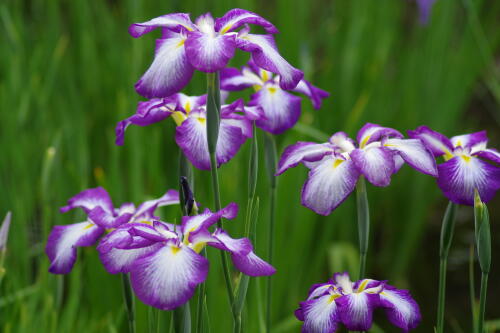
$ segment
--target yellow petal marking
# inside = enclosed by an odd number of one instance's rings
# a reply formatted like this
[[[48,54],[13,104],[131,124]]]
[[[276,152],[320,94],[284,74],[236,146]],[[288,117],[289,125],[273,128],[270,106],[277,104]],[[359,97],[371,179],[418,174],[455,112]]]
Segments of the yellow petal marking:
[[[180,111],[176,111],[171,114],[173,115],[171,115],[177,126],[180,126],[187,118],[185,114],[182,112]]]
[[[183,39],[180,41],[179,42],[176,46],[176,48],[178,48],[184,45],[185,41],[185,39]]]
[[[372,135],[369,135],[365,137],[360,144],[360,148],[366,147],[365,146],[369,140],[371,136]]]
[[[231,23],[230,25],[228,25],[221,30],[220,33],[220,34],[224,34],[231,29],[232,25]]]
[[[338,159],[334,161],[333,164],[333,168],[336,168],[337,167],[345,161],[341,159]]]
[[[84,231],[85,230],[89,229],[94,226],[94,224],[90,223],[88,225],[84,227]]]
[[[171,249],[172,249],[172,253],[175,255],[176,254],[180,251],[180,248],[176,246],[172,246]]]
[[[273,94],[277,91],[277,88],[275,87],[270,87],[268,88],[267,88],[270,93]]]
[[[184,110],[185,108],[185,112],[189,114],[189,113],[191,110],[191,106],[189,100],[185,105]]]

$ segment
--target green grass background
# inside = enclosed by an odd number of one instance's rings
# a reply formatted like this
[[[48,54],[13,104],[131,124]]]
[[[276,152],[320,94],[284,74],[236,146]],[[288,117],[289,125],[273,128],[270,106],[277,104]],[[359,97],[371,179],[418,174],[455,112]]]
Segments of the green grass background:
[[[135,41],[127,34],[127,25],[171,12],[191,12],[193,18],[209,10],[218,17],[234,6],[255,11],[275,23],[281,33],[275,37],[283,56],[305,72],[306,78],[332,94],[320,111],[314,111],[308,101],[304,101],[300,125],[277,138],[279,152],[296,140],[316,140],[341,129],[353,136],[367,120],[405,131],[424,124],[450,135],[487,128],[492,146],[500,147],[499,110],[500,1],[460,0],[437,0],[428,26],[419,25],[415,1],[397,0],[360,0],[194,1],[2,0],[0,10],[0,216],[11,210],[13,217],[6,262],[6,276],[0,287],[0,332],[126,332],[119,276],[106,274],[93,248],[80,249],[74,271],[65,278],[47,274],[48,262],[43,250],[52,225],[79,222],[84,216],[77,212],[58,214],[58,209],[69,197],[86,188],[101,185],[109,191],[116,205],[128,200],[137,203],[177,187],[178,150],[173,139],[174,125],[171,119],[147,128],[130,127],[123,147],[114,146],[114,129],[116,122],[132,114],[139,99],[132,86],[152,60],[155,32]],[[416,332],[431,332],[435,319],[438,278],[438,249],[440,221],[447,203],[433,180],[405,166],[386,188],[368,187],[373,222],[368,267],[371,278],[388,279],[392,285],[410,289],[423,310],[423,322]],[[275,265],[279,273],[274,277],[273,332],[299,332],[300,323],[292,315],[299,301],[304,299],[311,284],[326,281],[334,271],[345,270],[357,273],[357,243],[354,195],[328,217],[321,217],[300,205],[300,189],[308,173],[300,166],[279,177]],[[471,332],[468,267],[473,236],[472,208],[461,207],[450,259],[446,332]],[[242,235],[247,186],[248,142],[231,162],[220,169],[223,203],[237,201],[242,209],[239,219],[226,224],[233,236]],[[211,266],[207,285],[211,332],[229,332],[231,321],[217,252],[209,251]],[[494,255],[487,314],[492,332],[500,312],[495,300],[500,294],[499,232],[499,198],[490,203]],[[258,282],[263,290],[265,280],[252,279],[244,319],[246,332],[262,332],[262,321]],[[266,258],[268,199],[266,173],[262,162],[258,192],[262,204],[258,226],[257,253]],[[209,172],[196,171],[196,198],[210,207],[212,202]],[[198,73],[185,91],[190,94],[204,94],[204,76]],[[138,302],[138,332],[146,332],[147,308]],[[394,332],[381,312],[376,314],[377,332]],[[161,211],[166,220],[177,219],[177,207]],[[162,312],[162,331],[168,332],[169,313]],[[240,53],[234,64],[241,64],[248,56]]]

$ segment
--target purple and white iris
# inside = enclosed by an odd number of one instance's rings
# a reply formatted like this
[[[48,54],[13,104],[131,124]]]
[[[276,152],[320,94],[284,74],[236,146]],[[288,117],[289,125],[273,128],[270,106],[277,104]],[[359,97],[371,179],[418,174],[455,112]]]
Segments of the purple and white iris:
[[[264,113],[264,117],[257,119],[256,125],[264,130],[273,134],[279,134],[294,126],[300,117],[301,109],[301,98],[290,93],[282,89],[279,84],[280,76],[272,73],[259,67],[253,61],[249,61],[248,65],[243,67],[241,71],[236,68],[226,68],[221,71],[221,89],[228,91],[237,91],[252,87],[257,91],[251,97],[249,105],[260,106]],[[308,97],[312,101],[314,109],[319,109],[322,103],[322,99],[328,97],[329,93],[312,85],[310,82],[303,79],[290,91],[301,93]]]
[[[351,282],[348,273],[336,273],[328,283],[312,285],[307,300],[301,303],[295,314],[298,319],[304,322],[302,329],[302,333],[332,333],[338,330],[339,324],[343,324],[349,331],[368,331],[372,326],[374,310],[378,308],[384,309],[389,320],[393,325],[407,332],[417,327],[421,319],[420,309],[418,305],[407,290],[401,290],[389,285],[384,281],[365,279],[355,282]]]
[[[343,132],[337,132],[325,143],[299,142],[286,148],[278,164],[277,176],[289,169],[302,163],[311,170],[302,190],[302,204],[321,215],[327,215],[342,203],[354,189],[360,176],[364,176],[371,183],[376,186],[384,187],[389,185],[392,174],[396,173],[405,162],[415,169],[425,174],[437,177],[436,163],[431,153],[419,139],[403,139],[403,135],[395,129],[380,126],[375,124],[368,123],[358,132],[357,139],[358,145]]]
[[[123,145],[125,131],[130,124],[145,126],[158,122],[170,116],[174,119],[177,126],[175,140],[185,155],[195,167],[205,170],[210,170],[210,159],[208,150],[206,120],[206,95],[198,96],[189,96],[179,93],[167,98],[152,99],[146,102],[139,102],[136,114],[118,123],[116,129],[116,144]],[[243,100],[239,99],[230,104],[221,106],[221,119],[216,151],[217,166],[229,162],[236,154],[244,142],[253,135],[251,121],[263,117],[260,107],[244,105]]]
[[[154,212],[158,207],[175,204],[179,204],[179,196],[177,191],[173,190],[169,190],[161,197],[157,199],[144,202],[136,208],[134,204],[130,203],[126,203],[115,209],[108,193],[101,187],[86,189],[68,200],[68,205],[60,209],[63,213],[75,208],[82,208],[87,216],[85,221],[73,224],[55,226],[49,235],[46,247],[46,253],[51,263],[49,271],[55,274],[66,274],[70,272],[76,260],[77,251],[77,247],[93,245],[106,230],[111,230],[125,224],[145,220],[155,219]]]
[[[456,136],[449,139],[441,133],[436,132],[425,126],[421,126],[413,131],[408,131],[408,135],[413,138],[418,138],[431,150],[435,157],[443,156],[445,162],[438,165],[438,176],[437,181],[438,185],[448,199],[454,203],[474,206],[474,189],[478,190],[480,197],[483,202],[489,202],[500,188],[500,153],[495,149],[491,148],[487,148],[488,139],[485,131]]]
[[[135,86],[137,92],[147,98],[166,97],[178,92],[189,82],[195,69],[205,72],[214,72],[223,69],[234,55],[237,48],[250,53],[255,64],[264,69],[280,75],[280,86],[284,89],[293,89],[303,77],[303,73],[289,64],[279,53],[272,35],[279,32],[273,24],[256,14],[242,9],[231,9],[223,17],[214,19],[210,13],[200,15],[193,24],[188,13],[174,13],[161,16],[146,22],[133,24],[129,27],[129,33],[136,38],[162,27],[162,37],[157,40],[154,61]],[[266,34],[251,34],[248,24],[255,24],[264,28]]]
[[[122,267],[121,272],[125,273],[130,272],[132,287],[138,298],[146,304],[164,310],[171,310],[184,304],[191,298],[197,285],[205,281],[208,271],[209,262],[205,257],[199,254],[206,245],[229,252],[236,268],[245,274],[252,276],[263,276],[275,274],[275,269],[256,255],[248,238],[233,239],[223,229],[217,229],[213,232],[207,230],[221,218],[232,219],[236,217],[238,209],[236,204],[232,203],[218,212],[212,212],[207,209],[201,214],[192,216],[183,216],[181,227],[156,220],[146,223],[129,223],[115,230],[105,237],[97,248],[107,267]],[[133,252],[134,259],[123,266],[123,258],[129,252]],[[109,254],[114,250],[119,250],[121,254]]]

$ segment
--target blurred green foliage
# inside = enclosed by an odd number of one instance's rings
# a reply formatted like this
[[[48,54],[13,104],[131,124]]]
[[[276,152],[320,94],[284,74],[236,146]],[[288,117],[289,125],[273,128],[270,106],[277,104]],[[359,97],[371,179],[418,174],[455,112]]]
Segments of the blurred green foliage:
[[[192,18],[209,10],[218,17],[234,6],[252,10],[273,21],[281,33],[276,37],[282,55],[305,72],[306,78],[332,94],[320,111],[313,111],[309,102],[304,100],[300,125],[277,138],[279,151],[296,140],[315,140],[317,136],[343,130],[353,136],[364,122],[374,122],[406,131],[424,123],[448,135],[487,128],[493,145],[500,147],[498,66],[500,1],[471,0],[437,0],[428,26],[419,25],[415,1],[329,0],[308,1],[298,0],[174,1],[5,0],[0,3],[0,216],[12,209],[13,216],[6,263],[7,274],[0,289],[0,331],[6,332],[124,332],[126,327],[120,290],[120,277],[106,274],[93,248],[80,249],[73,273],[64,277],[47,274],[48,262],[42,250],[52,225],[79,222],[84,216],[78,212],[59,214],[58,209],[71,196],[88,187],[101,185],[108,189],[116,204],[160,196],[167,188],[177,188],[177,148],[173,139],[174,125],[170,120],[147,128],[130,127],[123,147],[114,146],[114,124],[132,113],[139,98],[132,86],[152,60],[156,32],[135,41],[127,32],[127,25],[171,12],[192,12]],[[368,187],[373,223],[367,270],[373,278],[386,279],[399,287],[410,289],[422,308],[424,320],[417,332],[431,332],[436,308],[439,228],[446,202],[432,179],[404,166],[388,188]],[[278,271],[274,281],[273,310],[275,332],[298,332],[300,323],[293,318],[293,312],[311,284],[326,281],[332,272],[347,269],[356,275],[357,247],[354,195],[329,217],[321,217],[300,205],[300,189],[308,173],[300,166],[279,177],[275,265]],[[473,239],[472,208],[460,209],[457,236],[452,247],[446,322],[450,332],[471,332],[467,269],[468,249]],[[234,160],[220,169],[223,203],[236,200],[242,210],[238,219],[226,224],[233,235],[243,235],[249,148],[247,143]],[[211,332],[228,332],[231,324],[218,255],[209,251],[211,267],[207,286]],[[261,332],[262,312],[256,294],[264,289],[264,281],[251,279],[243,323],[248,332]],[[264,257],[269,206],[267,182],[262,162],[257,192],[261,202],[257,239],[257,253]],[[211,196],[209,172],[196,171],[196,199],[210,206]],[[494,223],[500,215],[498,198],[490,204],[494,253],[498,253],[500,227]],[[204,94],[204,76],[198,73],[185,91],[190,94]],[[147,308],[139,303],[138,311],[139,333],[146,330]],[[377,332],[392,332],[383,316],[376,314]],[[486,314],[488,319],[500,318],[500,310],[491,302]],[[178,216],[177,208],[168,208],[161,214],[170,222]],[[494,255],[491,282],[500,277],[499,262]],[[160,313],[165,332],[171,314]],[[491,283],[490,296],[500,293],[498,284]],[[242,54],[233,63],[242,64],[248,57]],[[492,332],[498,320],[488,324]]]

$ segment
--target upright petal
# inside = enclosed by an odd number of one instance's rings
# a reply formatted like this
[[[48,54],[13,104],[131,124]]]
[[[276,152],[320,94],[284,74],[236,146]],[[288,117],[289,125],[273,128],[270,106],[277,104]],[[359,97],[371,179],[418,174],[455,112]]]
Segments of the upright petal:
[[[338,296],[327,294],[315,299],[311,299],[300,303],[300,307],[303,317],[304,324],[302,328],[302,333],[334,333],[337,329],[339,320],[338,309],[335,299]]]
[[[314,109],[320,109],[322,104],[322,100],[326,98],[331,94],[311,84],[309,81],[302,79],[298,84],[293,90],[293,91],[301,93],[308,97],[312,102]]]
[[[420,310],[418,305],[407,290],[399,290],[390,286],[386,286],[384,290],[380,294],[380,299],[381,305],[386,309],[386,313],[390,322],[394,325],[400,328],[405,332],[407,332],[417,327],[421,320]]]
[[[304,161],[309,161],[309,162],[321,160],[324,156],[329,154],[333,154],[333,148],[328,144],[319,144],[312,142],[302,142],[300,141],[295,144],[288,146],[283,153],[279,161],[277,170],[276,175],[280,175],[287,170],[296,166],[300,163]]]
[[[350,138],[348,136],[345,132],[340,131],[335,133],[330,137],[329,142],[338,149],[340,153],[349,153],[353,151],[356,147],[354,141]]]
[[[349,331],[367,331],[371,328],[373,320],[373,311],[378,305],[379,307],[380,299],[378,294],[371,294],[361,292],[363,293],[352,293],[336,299],[337,304],[339,307],[339,318]]]
[[[186,303],[192,296],[197,285],[203,282],[206,278],[208,271],[209,264],[206,258],[198,254],[188,247],[164,246],[146,256],[136,260],[130,274],[133,289],[138,298],[146,304],[164,310],[172,310]]]
[[[416,139],[420,139],[424,144],[433,154],[436,157],[444,155],[448,158],[453,158],[453,146],[451,142],[447,137],[440,133],[432,130],[426,126],[419,126],[415,131],[408,130],[408,137]]]
[[[204,72],[214,72],[222,69],[227,66],[229,60],[233,58],[236,46],[235,35],[223,35],[209,34],[199,31],[195,31],[190,33],[185,43],[187,57],[194,68]]]
[[[299,82],[303,77],[303,73],[289,64],[279,53],[275,44],[274,39],[271,35],[244,34],[236,39],[237,43],[237,47],[247,52],[252,52],[252,59],[258,67],[280,75],[280,87],[283,89],[292,89],[296,87]]]
[[[194,71],[193,67],[186,56],[186,49],[184,46],[186,38],[183,34],[174,34],[169,38],[158,39],[156,48],[155,57],[151,65],[138,82],[136,83],[135,88],[138,93],[147,98],[162,97],[167,97],[180,91],[190,80]]]
[[[99,206],[109,213],[113,213],[114,209],[111,199],[109,195],[105,189],[101,187],[98,187],[85,190],[74,196],[68,200],[68,205],[60,208],[60,211],[63,213],[75,208],[81,208],[87,213]]]
[[[463,135],[455,136],[450,139],[454,147],[471,148],[474,146],[481,144],[485,146],[486,146],[488,140],[486,131],[483,131],[485,130],[477,132]]]
[[[384,141],[383,146],[396,152],[402,157],[405,162],[415,169],[425,174],[435,177],[438,175],[436,162],[431,151],[427,148],[425,146],[421,140],[415,139],[389,139]]]
[[[254,24],[262,26],[266,32],[274,34],[278,32],[277,28],[271,23],[260,16],[252,12],[242,9],[235,8],[229,11],[222,17],[216,19],[215,24],[215,30],[222,34],[233,31],[237,29],[245,24]]]
[[[188,113],[206,104],[207,94],[202,95],[198,96],[189,96],[182,93],[177,93],[179,94],[174,95],[173,99],[177,102],[177,107],[175,108],[182,110],[186,113]]]
[[[357,135],[357,141],[360,148],[362,148],[375,141],[379,141],[383,138],[387,138],[391,137],[396,138],[403,138],[403,135],[398,131],[394,129],[386,127],[383,127],[377,124],[367,123],[360,129]]]
[[[179,195],[178,191],[172,189],[167,191],[164,195],[157,199],[149,200],[144,202],[139,206],[135,212],[134,217],[135,220],[144,219],[152,219],[154,216],[155,210],[159,207],[171,205],[179,204]]]
[[[49,235],[45,251],[51,263],[48,271],[54,274],[66,274],[70,272],[76,260],[77,251],[75,247],[84,246],[89,246],[94,244],[102,233],[104,229],[90,222],[75,223],[77,224],[55,226]]]
[[[161,27],[169,29],[178,32],[183,28],[189,31],[197,29],[190,19],[189,14],[183,13],[172,13],[155,18],[145,22],[132,24],[129,28],[129,32],[132,37],[136,38],[140,37],[145,34],[150,32],[157,28]]]
[[[438,171],[439,175],[437,181],[439,186],[447,198],[457,204],[474,205],[474,189],[477,189],[483,202],[488,202],[493,198],[497,190],[500,189],[500,168],[492,165],[473,156],[461,155],[453,158],[445,163],[438,165]]]
[[[359,172],[365,176],[369,182],[376,186],[384,187],[390,185],[391,177],[395,170],[394,153],[385,147],[372,147],[365,149],[355,149],[349,154]]]
[[[279,86],[269,82],[264,87],[254,94],[252,96],[249,105],[256,106],[261,106],[264,113],[265,118],[256,120],[256,125],[266,131],[276,135],[282,133],[286,130],[294,126],[300,117],[301,109],[301,99],[297,96],[291,94],[281,89]]]
[[[322,161],[309,172],[308,178],[302,190],[302,204],[319,214],[324,215],[328,215],[343,202],[354,189],[356,185],[359,174],[352,160],[344,160],[338,157],[326,156]]]

